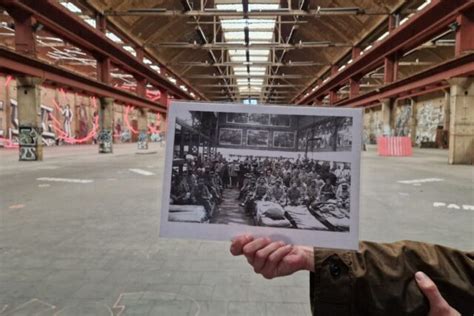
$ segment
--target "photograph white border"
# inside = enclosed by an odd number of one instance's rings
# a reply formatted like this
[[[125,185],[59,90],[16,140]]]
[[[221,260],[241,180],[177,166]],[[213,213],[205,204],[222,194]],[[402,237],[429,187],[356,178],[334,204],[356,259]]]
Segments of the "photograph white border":
[[[172,101],[169,107],[168,118],[168,129],[165,162],[165,168],[162,181],[161,216],[159,237],[216,240],[229,240],[238,235],[246,233],[256,236],[267,236],[275,240],[282,240],[288,243],[329,248],[350,249],[358,249],[359,235],[360,173],[360,159],[362,136],[362,117],[363,113],[362,109],[344,108],[277,106],[264,105],[252,106],[242,104],[178,101]],[[337,152],[322,152],[314,153],[314,159],[334,161],[351,163],[351,192],[350,197],[351,211],[349,232],[338,232],[320,231],[254,226],[173,222],[168,221],[168,212],[170,200],[170,190],[175,132],[175,126],[176,116],[187,111],[226,112],[241,112],[295,115],[340,116],[352,117],[352,131],[353,139],[351,151]]]

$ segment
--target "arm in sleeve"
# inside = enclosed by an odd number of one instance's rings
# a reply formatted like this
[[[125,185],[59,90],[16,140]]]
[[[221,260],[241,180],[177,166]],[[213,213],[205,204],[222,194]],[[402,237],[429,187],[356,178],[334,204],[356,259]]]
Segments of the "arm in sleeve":
[[[464,252],[442,246],[410,241],[401,241],[396,243],[386,244],[367,242],[361,242],[358,252],[314,248],[315,272],[310,274],[310,286],[311,306],[313,315],[426,315],[429,310],[429,304],[417,286],[414,276],[415,271],[423,271],[433,280],[448,303],[463,315],[474,315],[474,252]]]

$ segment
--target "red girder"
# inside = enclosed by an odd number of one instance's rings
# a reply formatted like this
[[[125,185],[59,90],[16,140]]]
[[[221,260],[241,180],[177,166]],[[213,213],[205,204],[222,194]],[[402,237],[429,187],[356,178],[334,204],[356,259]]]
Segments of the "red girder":
[[[345,99],[335,104],[335,106],[339,106],[360,107],[369,105],[373,103],[380,103],[380,100],[391,98],[405,98],[426,93],[447,87],[446,80],[456,77],[474,76],[474,53],[467,53],[467,54],[454,58],[406,78],[400,80],[359,96]]]
[[[31,14],[41,23],[47,28],[63,39],[83,49],[100,58],[110,58],[111,61],[124,70],[134,75],[145,78],[148,82],[160,88],[171,92],[181,98],[188,99],[193,99],[190,95],[160,75],[109,39],[104,34],[88,25],[78,17],[71,13],[56,1],[50,0],[24,0],[20,1],[14,0],[5,0],[4,7],[8,10],[20,11]]]
[[[149,109],[160,112],[166,112],[167,108],[161,104],[111,86],[85,76],[80,75],[37,59],[23,55],[8,49],[0,47],[0,70],[12,74],[18,74],[40,78],[46,81],[55,83],[58,85],[69,87],[79,92],[85,92],[86,94],[112,98],[119,103],[128,104]]]
[[[455,21],[461,11],[474,7],[474,0],[433,0],[431,4],[404,24],[394,30],[385,39],[373,44],[372,48],[361,55],[350,64],[333,76],[314,91],[297,102],[299,104],[309,104],[312,100],[321,98],[328,94],[332,90],[336,90],[345,84],[352,78],[359,78],[374,69],[382,65],[385,57],[394,55],[396,52],[400,57],[405,52],[417,47],[435,36],[441,32],[451,23]]]

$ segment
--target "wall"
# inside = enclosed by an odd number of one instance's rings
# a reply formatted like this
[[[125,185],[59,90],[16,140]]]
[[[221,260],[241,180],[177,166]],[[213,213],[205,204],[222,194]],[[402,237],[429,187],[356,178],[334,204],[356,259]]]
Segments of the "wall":
[[[377,107],[378,108],[371,108],[366,110],[364,116],[363,137],[365,143],[376,144],[376,138],[383,134],[383,125],[382,121],[381,108]]]
[[[444,94],[441,92],[431,94],[421,97],[415,98],[414,103],[414,109],[410,100],[402,100],[398,102],[396,107],[392,110],[393,118],[393,135],[398,136],[406,136],[411,137],[411,124],[414,110],[416,118],[416,135],[415,142],[419,147],[422,143],[433,143],[437,141],[438,127],[444,127],[445,99]],[[381,108],[380,106],[366,109],[364,116],[364,141],[367,143],[376,144],[376,138],[383,135],[383,126]]]
[[[437,95],[420,98],[416,101],[416,116],[417,120],[416,137],[416,144],[419,145],[423,142],[435,142],[436,140],[437,130],[438,126],[443,127],[444,123],[445,101],[444,95],[438,95]]]
[[[94,132],[96,128],[95,120],[98,113],[99,100],[88,96],[69,92],[59,88],[55,89],[47,87],[41,87],[41,108],[38,114],[43,132],[43,145],[52,146],[60,144],[90,144],[95,142]],[[17,96],[16,79],[0,76],[0,146],[10,147],[18,143],[18,115],[16,102]],[[114,141],[119,142],[127,142],[133,140],[134,136],[126,123],[125,106],[114,104]],[[153,113],[148,113],[148,121],[152,134],[160,131],[161,118]],[[136,120],[136,109],[130,113],[129,124],[133,125]]]

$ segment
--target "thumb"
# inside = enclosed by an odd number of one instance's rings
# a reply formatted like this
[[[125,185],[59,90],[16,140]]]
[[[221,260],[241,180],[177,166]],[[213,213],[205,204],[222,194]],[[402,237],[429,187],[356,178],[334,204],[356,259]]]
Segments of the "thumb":
[[[441,295],[437,287],[433,281],[424,273],[420,271],[415,273],[415,279],[420,289],[425,296],[428,300],[430,304],[430,311],[437,310],[445,310],[447,307],[449,310],[449,305],[446,301]]]

